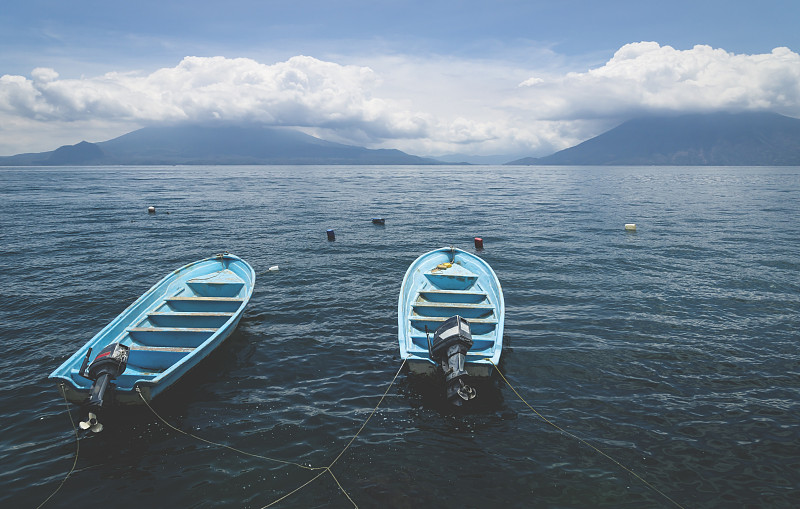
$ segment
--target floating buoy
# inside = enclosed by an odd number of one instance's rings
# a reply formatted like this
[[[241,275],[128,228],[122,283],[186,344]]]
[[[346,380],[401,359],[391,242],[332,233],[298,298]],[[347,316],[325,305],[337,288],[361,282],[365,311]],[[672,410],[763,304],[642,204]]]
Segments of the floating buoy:
[[[154,206],[150,206],[148,209],[148,213],[151,214],[155,214],[155,208]]]
[[[475,237],[474,240],[475,249],[478,250],[482,250],[483,248],[483,241],[481,237]]]
[[[269,267],[268,271],[278,271],[280,266],[276,265],[274,266]]]
[[[333,229],[328,229],[327,232],[327,237],[328,241],[335,241],[335,233]]]
[[[383,218],[372,218],[372,223],[378,225],[385,225],[385,219]]]
[[[636,224],[630,223],[629,224],[625,224],[625,230],[628,231],[636,231]]]

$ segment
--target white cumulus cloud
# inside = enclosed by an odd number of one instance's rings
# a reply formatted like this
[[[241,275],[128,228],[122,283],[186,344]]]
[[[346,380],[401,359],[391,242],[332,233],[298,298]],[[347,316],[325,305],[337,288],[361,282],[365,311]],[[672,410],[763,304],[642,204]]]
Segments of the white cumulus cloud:
[[[298,55],[285,62],[267,65],[246,58],[202,57],[187,57],[174,68],[163,68],[147,75],[111,72],[99,77],[76,79],[59,79],[55,69],[35,68],[30,79],[7,75],[0,78],[0,111],[47,121],[126,120],[143,123],[222,120],[232,122],[258,122],[271,125],[332,127],[355,124],[389,137],[424,136],[426,126],[421,117],[411,112],[399,111],[386,101],[372,96],[372,91],[380,79],[367,67],[341,65]]]
[[[525,107],[541,118],[568,119],[616,117],[647,112],[669,112],[731,110],[771,110],[791,115],[800,114],[800,55],[787,48],[777,48],[767,54],[736,54],[702,45],[686,50],[679,50],[653,42],[642,42],[625,45],[603,66],[583,72],[574,72],[550,78],[534,77],[521,83],[521,88],[527,90]]]
[[[186,57],[175,66],[148,72],[111,72],[95,77],[64,78],[55,70],[38,66],[28,76],[0,75],[0,154],[50,150],[60,145],[81,141],[103,141],[146,125],[185,122],[240,122],[296,127],[332,140],[375,148],[396,148],[424,156],[449,153],[546,155],[589,138],[633,116],[651,113],[727,110],[769,110],[800,118],[800,55],[785,47],[765,54],[736,54],[701,44],[685,51],[651,41],[624,45],[603,66],[572,72],[524,68],[517,62],[457,59],[441,57],[373,56],[367,65],[347,65],[299,55],[282,62],[264,64],[248,58]]]

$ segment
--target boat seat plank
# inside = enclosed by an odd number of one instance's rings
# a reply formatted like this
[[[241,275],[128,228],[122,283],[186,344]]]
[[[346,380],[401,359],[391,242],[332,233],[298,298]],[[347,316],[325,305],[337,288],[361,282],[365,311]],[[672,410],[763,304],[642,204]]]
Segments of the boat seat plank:
[[[169,346],[154,346],[139,344],[132,344],[130,347],[128,366],[134,366],[135,369],[149,371],[163,371],[180,361],[189,354],[196,350],[191,347]]]
[[[183,327],[187,326],[202,327],[213,327],[217,328],[222,326],[236,313],[228,312],[198,312],[172,311],[170,312],[154,312],[148,313],[147,318],[152,326],[161,327]]]
[[[126,390],[131,388],[135,382],[143,379],[148,380],[152,379],[158,376],[162,370],[152,369],[134,365],[129,362],[126,367],[125,371],[112,382],[119,388]],[[92,383],[83,377],[79,375],[79,369],[70,369],[69,376],[78,383]]]
[[[419,291],[414,301],[418,301],[420,299],[431,302],[454,302],[479,303],[488,299],[487,293],[482,291],[468,290],[453,290],[431,289],[424,289]]]
[[[158,327],[135,327],[125,330],[135,342],[147,346],[177,347],[190,348],[197,347],[219,330],[215,328],[180,328]]]
[[[417,302],[412,304],[413,312],[415,316],[435,317],[449,317],[455,315],[459,315],[471,322],[477,319],[485,319],[494,314],[494,306],[489,304],[453,303],[435,302],[437,303]]]
[[[243,299],[236,297],[219,297],[197,296],[176,296],[165,299],[171,301],[199,302],[242,302]]]
[[[185,333],[208,332],[212,333],[216,331],[216,328],[194,328],[172,327],[133,327],[126,330],[129,332],[154,332],[181,333]]]
[[[191,296],[176,296],[165,299],[167,306],[174,311],[187,311],[185,312],[199,311],[233,312],[239,309],[244,301],[243,299],[234,297],[213,297]]]
[[[410,316],[410,321],[435,322],[440,322],[442,323],[447,320],[450,316],[445,317],[431,316],[426,316],[415,314]],[[479,324],[496,324],[497,320],[494,318],[489,319],[485,318],[476,318],[474,319],[467,319],[471,326]]]
[[[416,308],[424,308],[428,307],[439,308],[450,308],[473,309],[482,309],[493,310],[494,306],[489,303],[484,304],[480,303],[447,302],[426,302],[418,301],[411,304]]]
[[[203,317],[207,316],[220,317],[229,317],[234,316],[235,313],[231,312],[180,312],[175,311],[171,312],[152,312],[147,315],[152,316],[174,316],[197,317]]]
[[[473,338],[473,345],[470,350],[475,352],[482,351],[492,351],[496,343],[494,340],[478,339]],[[427,337],[412,337],[413,346],[423,350],[427,351],[428,347]]]
[[[426,326],[431,334],[445,321],[451,317],[447,316],[422,316],[414,314],[409,319],[413,335],[413,329],[423,332]],[[466,318],[470,325],[473,336],[478,335],[485,335],[495,330],[498,325],[498,319],[494,316],[491,318]]]
[[[477,358],[491,357],[493,353],[494,348],[485,348],[478,350],[472,348],[467,353],[467,357],[473,360]],[[416,345],[412,345],[414,346],[409,347],[408,352],[411,354],[426,358],[429,358],[429,353],[427,347],[423,348]]]
[[[197,348],[185,347],[161,347],[142,345],[131,345],[129,349],[133,352],[139,351],[150,352],[179,353],[188,353],[192,352]]]
[[[487,295],[486,292],[481,291],[469,290],[455,290],[437,289],[431,288],[429,289],[423,289],[419,290],[419,293],[444,294],[455,295]]]

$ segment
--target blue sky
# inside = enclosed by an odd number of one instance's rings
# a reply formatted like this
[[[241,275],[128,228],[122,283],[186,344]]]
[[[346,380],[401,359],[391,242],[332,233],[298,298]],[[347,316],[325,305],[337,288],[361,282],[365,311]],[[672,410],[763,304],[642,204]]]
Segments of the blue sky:
[[[81,141],[103,141],[147,125],[187,122],[247,123],[295,128],[324,138],[376,148],[398,148],[418,155],[465,154],[545,155],[589,138],[635,115],[688,111],[767,110],[800,117],[800,2],[678,1],[498,0],[490,1],[317,1],[293,2],[264,0],[127,2],[31,0],[9,3],[0,12],[0,155],[47,150]]]

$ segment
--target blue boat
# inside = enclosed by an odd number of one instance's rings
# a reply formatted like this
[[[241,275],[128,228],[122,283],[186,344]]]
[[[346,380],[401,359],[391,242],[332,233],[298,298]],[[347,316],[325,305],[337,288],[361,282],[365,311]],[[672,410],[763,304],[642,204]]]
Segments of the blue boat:
[[[410,265],[403,280],[398,301],[398,335],[401,358],[406,359],[412,373],[432,374],[441,369],[447,377],[448,397],[456,404],[469,398],[471,388],[465,386],[466,376],[483,377],[491,375],[494,365],[499,363],[503,345],[504,301],[501,285],[492,268],[480,257],[454,247],[445,247],[423,254]]]
[[[239,257],[225,252],[184,266],[172,272],[140,297],[53,372],[49,378],[57,382],[70,402],[87,406],[90,413],[109,403],[122,404],[143,404],[143,398],[150,401],[172,385],[222,343],[235,329],[252,294],[256,275],[251,266]]]

